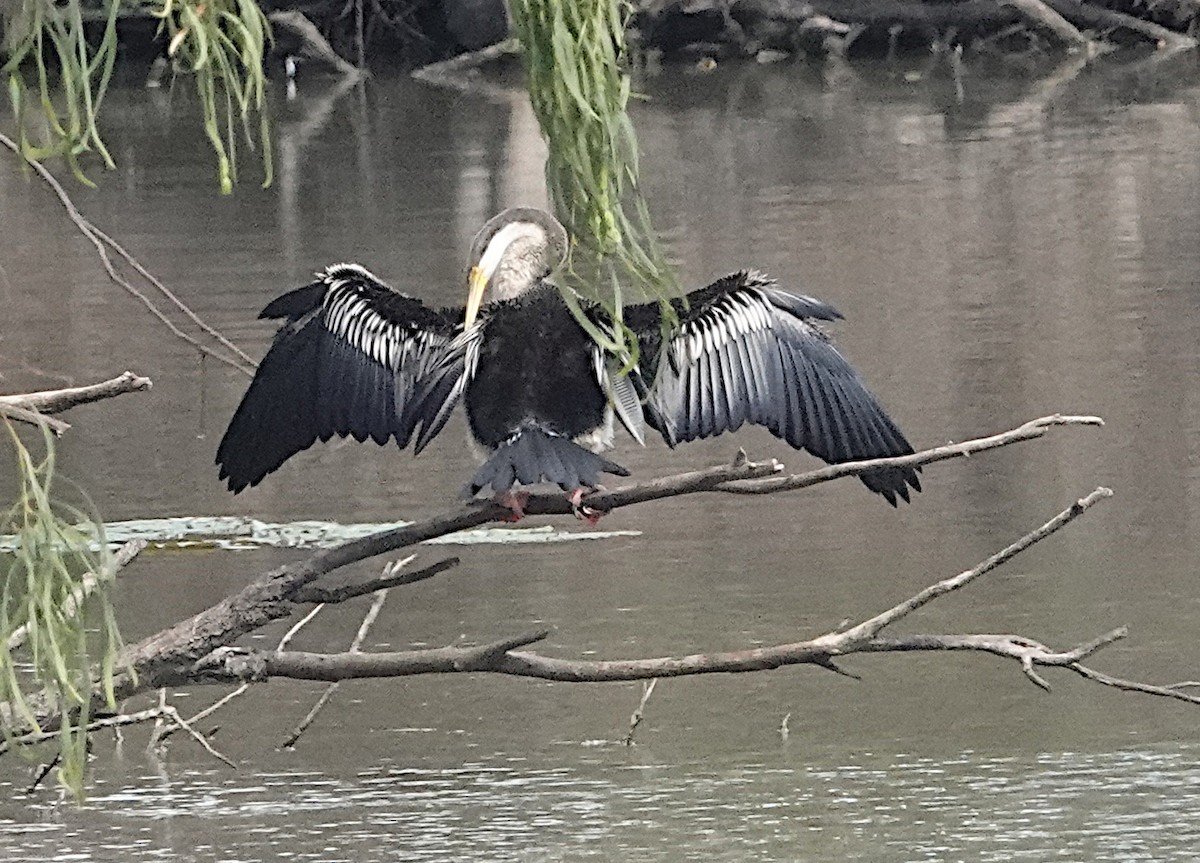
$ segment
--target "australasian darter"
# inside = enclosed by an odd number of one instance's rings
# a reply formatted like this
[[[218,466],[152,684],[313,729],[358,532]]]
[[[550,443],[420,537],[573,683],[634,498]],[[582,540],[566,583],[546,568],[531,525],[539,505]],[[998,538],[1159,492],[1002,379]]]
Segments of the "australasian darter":
[[[639,367],[624,377],[573,316],[549,277],[567,253],[567,233],[551,215],[537,209],[515,208],[490,219],[473,240],[466,307],[433,309],[388,287],[359,265],[328,266],[312,283],[274,299],[259,316],[284,321],[218,447],[220,474],[234,493],[257,483],[296,453],[335,435],[406,446],[414,439],[418,454],[442,428],[458,401],[464,401],[471,435],[491,453],[464,490],[469,497],[488,487],[520,517],[522,499],[512,488],[550,482],[569,492],[577,514],[592,515],[580,502],[584,491],[597,488],[602,473],[629,475],[623,467],[597,454],[612,443],[613,416],[641,443],[646,424],[659,432],[669,446],[738,429],[744,423],[760,424],[790,444],[832,463],[909,454],[912,446],[815,322],[841,318],[832,306],[811,297],[787,292],[759,273],[743,270],[673,302],[678,320],[664,331],[658,303],[625,307],[622,320],[639,342]],[[862,482],[893,504],[920,489],[917,472],[908,468],[884,468],[860,475]],[[590,305],[585,311],[595,325],[611,332],[613,324],[605,309]]]

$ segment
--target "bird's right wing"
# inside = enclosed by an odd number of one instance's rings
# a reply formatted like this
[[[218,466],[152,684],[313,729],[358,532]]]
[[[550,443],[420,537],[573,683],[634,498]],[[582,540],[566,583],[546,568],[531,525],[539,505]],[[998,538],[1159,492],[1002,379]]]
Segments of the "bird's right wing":
[[[335,435],[384,443],[393,437],[401,448],[408,444],[417,425],[449,411],[453,404],[437,404],[426,396],[426,378],[439,367],[461,321],[462,309],[435,310],[392,289],[358,265],[340,264],[328,268],[311,284],[275,299],[259,317],[285,319],[219,445],[216,459],[222,477],[234,493],[257,483],[294,454]]]

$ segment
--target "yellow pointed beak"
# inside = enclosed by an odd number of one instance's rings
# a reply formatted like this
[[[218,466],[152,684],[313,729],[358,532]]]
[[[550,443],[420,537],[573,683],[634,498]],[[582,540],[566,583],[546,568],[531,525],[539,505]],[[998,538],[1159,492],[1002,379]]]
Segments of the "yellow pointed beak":
[[[488,282],[488,276],[478,267],[471,267],[469,274],[469,288],[464,321],[464,329],[469,328],[476,320]]]

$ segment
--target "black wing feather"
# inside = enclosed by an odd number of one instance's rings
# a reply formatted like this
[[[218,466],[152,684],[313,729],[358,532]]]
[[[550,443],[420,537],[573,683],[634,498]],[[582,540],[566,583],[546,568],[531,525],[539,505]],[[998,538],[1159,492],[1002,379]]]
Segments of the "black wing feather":
[[[220,442],[216,458],[221,477],[235,493],[258,482],[296,453],[336,435],[383,444],[393,438],[401,448],[408,444],[416,426],[453,407],[426,397],[424,382],[439,367],[461,319],[461,309],[434,310],[388,287],[360,266],[343,264],[329,267],[312,283],[274,299],[259,317],[285,320]]]
[[[914,450],[846,360],[811,321],[840,319],[841,315],[831,306],[813,298],[784,292],[758,273],[744,272],[726,277],[674,304],[678,323],[663,342],[659,308],[654,303],[625,309],[625,322],[637,333],[650,386],[646,417],[670,445],[735,429],[745,421],[765,426],[778,437],[831,463],[904,455]],[[894,504],[897,497],[909,500],[909,489],[920,490],[916,469],[883,469],[860,476],[865,485]]]

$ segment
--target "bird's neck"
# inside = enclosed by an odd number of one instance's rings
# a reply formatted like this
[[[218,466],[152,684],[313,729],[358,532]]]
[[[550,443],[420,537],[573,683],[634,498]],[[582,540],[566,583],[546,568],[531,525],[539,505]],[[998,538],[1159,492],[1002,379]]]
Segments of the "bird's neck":
[[[518,259],[502,262],[493,275],[491,281],[491,292],[493,301],[502,301],[514,299],[527,293],[539,285],[546,274],[543,267],[533,262]]]

